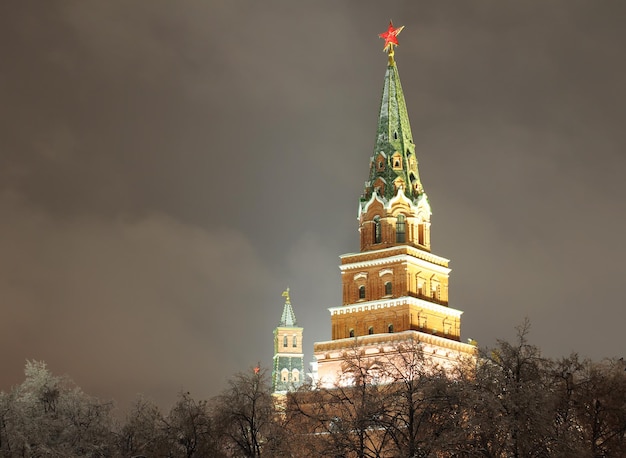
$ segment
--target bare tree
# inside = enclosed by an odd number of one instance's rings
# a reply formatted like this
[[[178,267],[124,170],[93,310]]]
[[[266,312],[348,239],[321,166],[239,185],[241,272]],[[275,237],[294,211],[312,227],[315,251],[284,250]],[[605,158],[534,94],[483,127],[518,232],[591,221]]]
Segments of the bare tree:
[[[467,375],[474,375],[472,370],[467,371],[467,364],[471,370],[474,361],[451,361],[444,367],[424,354],[423,347],[419,341],[411,341],[398,346],[395,352],[390,353],[384,365],[384,379],[387,386],[382,392],[385,396],[382,403],[386,406],[381,421],[381,425],[392,439],[394,455],[410,457],[444,456],[447,452],[458,454],[459,443],[463,444],[463,435],[460,426],[464,420],[462,412],[462,389],[468,381]]]
[[[292,422],[309,436],[308,444],[310,454],[320,456],[352,456],[361,458],[385,456],[385,449],[388,445],[389,437],[381,422],[385,414],[384,391],[387,387],[379,383],[383,371],[382,362],[365,356],[356,345],[352,349],[344,354],[343,373],[342,379],[332,388],[323,388],[316,386],[304,387],[289,397],[288,409],[289,415],[300,419]]]
[[[215,438],[213,426],[213,420],[206,401],[197,401],[192,398],[189,392],[181,392],[178,400],[169,413],[163,420],[167,447],[167,457],[182,457],[187,458],[211,456],[216,457],[220,456]]]
[[[609,359],[599,362],[593,362],[589,360],[580,361],[575,354],[556,364],[555,376],[560,380],[558,429],[556,433],[566,440],[561,442],[568,445],[566,452],[575,452],[576,456],[585,457],[599,457],[626,456],[626,369],[623,360]]]
[[[212,411],[213,417],[219,426],[219,435],[220,449],[229,456],[259,457],[275,447],[279,437],[279,433],[274,427],[274,405],[270,390],[270,384],[265,370],[257,367],[247,373],[236,374],[229,382],[229,388],[213,400]]]
[[[517,328],[517,339],[514,344],[500,340],[497,347],[491,350],[483,351],[477,365],[476,378],[472,391],[467,396],[466,414],[469,419],[469,442],[473,451],[487,457],[540,457],[553,456],[554,440],[552,436],[556,399],[554,395],[554,380],[551,376],[550,361],[542,357],[539,348],[529,344],[527,337],[530,329],[530,324],[527,320]]]

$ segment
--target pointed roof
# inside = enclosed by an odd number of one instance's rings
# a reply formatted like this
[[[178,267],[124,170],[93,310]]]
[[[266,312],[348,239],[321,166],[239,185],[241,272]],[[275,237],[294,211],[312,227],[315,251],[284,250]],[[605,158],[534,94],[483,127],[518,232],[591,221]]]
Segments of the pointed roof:
[[[282,315],[280,323],[280,327],[296,327],[297,323],[295,315],[290,301],[289,288],[288,288],[283,292],[282,296],[286,298]]]
[[[368,201],[375,190],[382,197],[387,200],[391,199],[396,193],[398,187],[402,186],[405,194],[409,199],[414,200],[424,193],[423,187],[419,178],[418,165],[408,114],[397,67],[391,53],[388,61],[379,113],[375,148],[370,161],[370,175],[361,200]]]

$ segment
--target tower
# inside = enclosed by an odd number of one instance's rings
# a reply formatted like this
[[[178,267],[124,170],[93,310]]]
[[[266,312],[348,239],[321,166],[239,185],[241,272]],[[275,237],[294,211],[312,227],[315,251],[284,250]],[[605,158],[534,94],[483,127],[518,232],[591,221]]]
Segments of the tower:
[[[281,320],[279,326],[274,329],[274,350],[272,380],[272,391],[275,393],[285,393],[302,385],[304,376],[303,352],[302,347],[303,328],[298,326],[293,308],[290,301],[289,288],[281,294],[285,299]]]
[[[359,216],[360,252],[341,255],[341,268],[343,299],[341,306],[331,307],[331,341],[314,343],[314,352],[318,367],[318,378],[323,384],[330,385],[339,382],[346,353],[356,348],[367,357],[380,358],[382,354],[393,355],[404,344],[419,344],[427,355],[443,365],[463,354],[473,354],[474,347],[460,342],[461,311],[449,307],[448,298],[449,260],[431,253],[431,209],[418,172],[418,164],[405,101],[394,56],[394,46],[398,45],[397,36],[403,27],[396,29],[391,25],[383,35],[388,58],[379,113],[375,146],[369,161],[369,176],[359,203]]]

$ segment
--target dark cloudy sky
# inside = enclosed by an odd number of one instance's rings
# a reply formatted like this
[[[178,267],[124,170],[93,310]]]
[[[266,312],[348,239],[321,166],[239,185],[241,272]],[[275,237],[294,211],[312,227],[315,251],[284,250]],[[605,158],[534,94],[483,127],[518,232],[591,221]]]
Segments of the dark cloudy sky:
[[[69,374],[86,392],[126,404],[141,392],[167,408],[182,388],[203,399],[218,393],[229,376],[258,362],[271,366],[272,332],[282,314],[282,290],[289,285],[310,358],[314,341],[330,339],[329,306],[341,305],[339,255],[358,250],[357,207],[374,145],[377,113],[386,63],[379,34],[391,19],[404,28],[396,55],[418,153],[421,177],[433,208],[432,251],[451,260],[450,306],[464,311],[461,337],[489,346],[498,338],[510,339],[525,316],[532,320],[531,340],[549,356],[563,356],[575,351],[595,359],[625,354],[626,122],[626,3],[617,1],[466,1],[316,1],[19,1],[0,3],[0,390],[22,381],[25,359],[45,360],[55,374]]]

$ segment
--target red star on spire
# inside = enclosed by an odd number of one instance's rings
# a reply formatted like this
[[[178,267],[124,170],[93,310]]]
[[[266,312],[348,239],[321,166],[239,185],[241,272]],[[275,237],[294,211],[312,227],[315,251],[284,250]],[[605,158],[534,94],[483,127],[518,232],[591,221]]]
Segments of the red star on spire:
[[[386,32],[379,34],[379,37],[385,40],[385,45],[383,51],[389,51],[389,55],[393,55],[394,50],[393,47],[399,45],[397,38],[397,35],[403,30],[404,26],[398,28],[394,28],[391,19],[389,25],[389,26]]]

